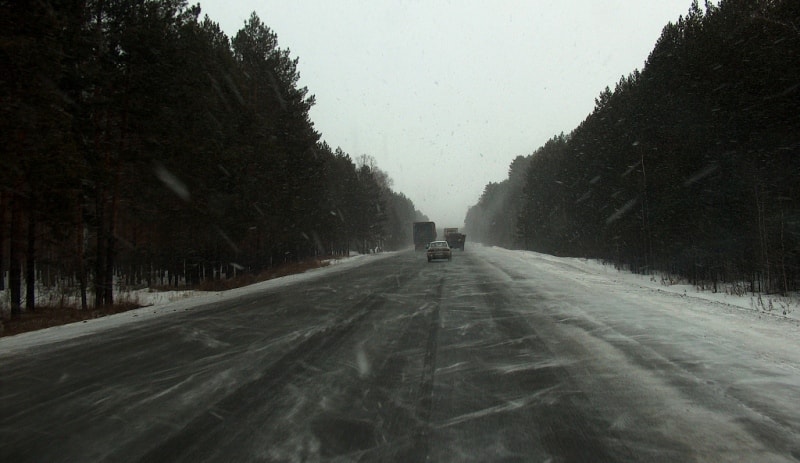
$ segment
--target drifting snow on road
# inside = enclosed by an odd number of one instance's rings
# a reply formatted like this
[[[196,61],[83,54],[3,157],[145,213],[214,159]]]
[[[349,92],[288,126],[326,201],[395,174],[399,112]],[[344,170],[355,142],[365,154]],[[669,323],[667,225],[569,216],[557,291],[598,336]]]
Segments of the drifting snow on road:
[[[0,367],[4,373],[0,404],[0,458],[4,461],[592,461],[798,461],[800,449],[800,321],[786,300],[787,315],[754,310],[749,297],[704,293],[621,272],[597,263],[473,245],[469,251],[454,253],[452,262],[427,263],[423,252],[364,257],[350,263],[250,288],[145,308],[147,314],[121,314],[103,321],[0,339]]]

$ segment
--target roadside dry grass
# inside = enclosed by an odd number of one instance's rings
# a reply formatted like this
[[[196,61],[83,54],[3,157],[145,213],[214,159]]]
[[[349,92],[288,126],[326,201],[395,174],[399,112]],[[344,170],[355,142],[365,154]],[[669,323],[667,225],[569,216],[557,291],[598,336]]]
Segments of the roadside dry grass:
[[[0,337],[12,335],[102,317],[142,307],[138,302],[120,298],[124,300],[107,307],[83,310],[78,307],[60,305],[56,306],[37,306],[33,312],[24,311],[19,317],[11,318],[5,316],[0,319]],[[310,269],[324,267],[330,264],[326,261],[314,260],[296,263],[290,263],[256,274],[245,274],[229,279],[204,282],[194,287],[183,287],[180,289],[203,291],[222,291],[237,288],[288,275],[302,273]],[[176,288],[155,288],[155,290],[173,290]]]
[[[92,309],[84,310],[74,307],[37,306],[34,312],[24,311],[18,318],[3,318],[1,327],[0,336],[9,336],[25,332],[34,331],[50,327],[88,320],[139,308],[139,305],[131,302],[124,302],[100,309]]]

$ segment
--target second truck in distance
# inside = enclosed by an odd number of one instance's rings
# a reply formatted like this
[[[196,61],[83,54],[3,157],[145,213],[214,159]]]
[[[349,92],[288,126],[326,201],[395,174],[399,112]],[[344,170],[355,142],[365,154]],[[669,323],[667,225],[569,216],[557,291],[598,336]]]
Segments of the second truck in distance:
[[[457,249],[464,250],[464,246],[466,235],[458,232],[458,228],[444,228],[444,238],[448,243],[449,247],[452,249]]]

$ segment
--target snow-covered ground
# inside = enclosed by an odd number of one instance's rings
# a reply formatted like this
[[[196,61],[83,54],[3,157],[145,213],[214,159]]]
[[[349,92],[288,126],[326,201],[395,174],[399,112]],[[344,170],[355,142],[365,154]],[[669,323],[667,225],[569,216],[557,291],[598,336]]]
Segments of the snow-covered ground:
[[[644,427],[689,444],[698,461],[797,461],[800,423],[800,320],[797,299],[705,292],[686,285],[666,285],[661,279],[621,272],[597,262],[491,248],[477,248],[474,252],[496,270],[496,275],[519,295],[520,312],[531,310],[533,319],[543,322],[536,335],[549,340],[551,348],[560,352],[568,349],[571,342],[581,347],[575,352],[592,353],[588,358],[573,354],[573,374],[590,384],[596,381],[603,392],[598,406],[607,410],[610,404],[623,404],[617,410],[619,423],[631,434]],[[627,419],[626,402],[645,397],[644,405],[655,410],[656,421]],[[762,442],[758,436],[772,436]]]
[[[690,358],[710,369],[710,363],[741,366],[743,375],[755,381],[767,364],[783,370],[793,387],[800,383],[800,303],[797,298],[788,298],[772,295],[738,295],[697,289],[687,284],[666,284],[661,278],[634,274],[617,270],[612,266],[585,259],[556,257],[530,252],[505,250],[500,248],[479,248],[474,251],[502,271],[511,275],[509,284],[520,285],[552,302],[547,305],[552,317],[579,320],[597,337],[608,343],[623,338],[636,343],[669,346],[675,356]],[[720,378],[727,374],[720,371]]]
[[[640,275],[618,270],[613,267],[594,260],[575,258],[562,258],[532,252],[508,250],[494,247],[490,251],[499,258],[504,259],[507,264],[516,266],[521,273],[534,268],[545,269],[549,272],[574,281],[585,287],[595,286],[606,291],[613,288],[615,294],[626,294],[630,297],[637,296],[651,301],[659,298],[682,307],[703,307],[703,311],[707,311],[709,307],[726,307],[726,311],[737,310],[747,313],[747,318],[758,317],[770,317],[800,322],[800,300],[796,297],[784,297],[777,295],[750,294],[736,295],[739,290],[720,285],[717,292],[697,288],[689,284],[672,282],[668,277]],[[604,294],[597,294],[601,299]]]
[[[742,296],[721,292],[702,291],[685,284],[667,284],[662,278],[631,274],[593,260],[555,257],[532,252],[509,250],[472,244],[467,252],[476,252],[486,259],[519,274],[551,274],[553,287],[563,287],[565,281],[578,286],[587,294],[591,294],[594,307],[618,307],[620,298],[632,302],[628,307],[646,307],[650,310],[663,310],[713,326],[721,322],[745,335],[755,330],[768,337],[773,335],[776,348],[785,349],[790,338],[796,346],[800,337],[800,304],[796,298],[747,294]],[[140,291],[126,295],[147,307],[106,317],[0,338],[0,353],[9,353],[15,350],[85,335],[102,330],[155,317],[191,310],[197,306],[296,283],[307,282],[329,273],[342,271],[380,259],[391,257],[394,253],[381,253],[331,261],[328,266],[231,290],[216,292],[178,291],[158,292]],[[540,278],[529,283],[539,286],[544,283]],[[564,286],[565,293],[571,289]]]

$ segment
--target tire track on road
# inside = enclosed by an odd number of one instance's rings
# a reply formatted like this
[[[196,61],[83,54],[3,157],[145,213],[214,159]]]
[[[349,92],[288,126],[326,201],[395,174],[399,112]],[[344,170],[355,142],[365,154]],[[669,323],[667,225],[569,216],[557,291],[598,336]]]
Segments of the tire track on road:
[[[433,306],[427,315],[427,337],[423,359],[423,365],[416,398],[415,409],[416,421],[412,436],[412,444],[407,453],[400,454],[395,461],[427,461],[430,451],[431,421],[434,393],[434,387],[439,330],[441,323],[441,316],[440,311],[444,282],[444,277],[439,277],[435,288]]]
[[[226,417],[246,416],[248,411],[256,408],[264,402],[264,398],[285,386],[292,378],[310,371],[313,363],[321,358],[325,352],[335,348],[367,315],[385,302],[383,296],[372,293],[368,296],[349,317],[344,318],[314,333],[265,369],[260,378],[243,385],[193,420],[181,430],[153,448],[140,458],[141,462],[186,461],[202,461],[215,452],[214,448],[220,444],[213,438],[218,428],[226,426]],[[112,456],[111,460],[117,460]]]

